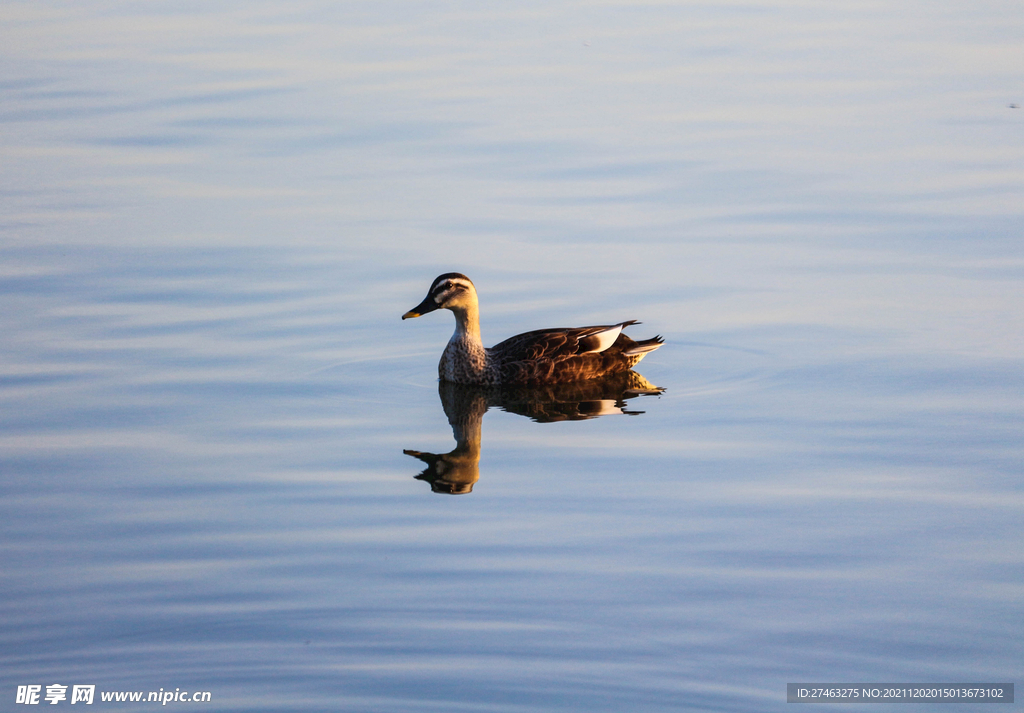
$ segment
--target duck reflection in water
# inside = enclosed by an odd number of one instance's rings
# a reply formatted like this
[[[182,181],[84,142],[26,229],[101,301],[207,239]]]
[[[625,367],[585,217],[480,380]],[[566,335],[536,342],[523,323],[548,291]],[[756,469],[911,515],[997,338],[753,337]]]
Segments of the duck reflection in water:
[[[526,416],[539,423],[589,419],[612,414],[638,415],[644,411],[628,410],[626,400],[643,395],[658,395],[664,390],[652,384],[637,372],[630,371],[609,377],[573,383],[535,387],[519,386],[483,386],[458,384],[447,381],[439,381],[439,395],[457,444],[455,450],[442,454],[405,450],[405,454],[416,457],[428,465],[416,478],[430,483],[433,493],[462,494],[471,492],[479,477],[482,419],[488,408],[498,407],[505,411]]]

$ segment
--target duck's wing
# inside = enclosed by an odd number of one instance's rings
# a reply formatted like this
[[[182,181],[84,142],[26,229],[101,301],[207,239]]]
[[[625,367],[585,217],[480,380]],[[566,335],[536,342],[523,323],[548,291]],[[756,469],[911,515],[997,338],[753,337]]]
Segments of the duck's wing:
[[[604,352],[615,344],[623,328],[638,323],[635,319],[616,324],[573,328],[561,328],[537,330],[517,335],[501,342],[490,349],[490,354],[502,363],[559,359],[583,354]]]

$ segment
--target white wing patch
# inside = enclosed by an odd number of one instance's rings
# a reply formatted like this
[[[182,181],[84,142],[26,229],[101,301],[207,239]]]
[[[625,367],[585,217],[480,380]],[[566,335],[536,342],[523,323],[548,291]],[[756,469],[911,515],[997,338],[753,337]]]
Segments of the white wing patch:
[[[587,336],[589,349],[581,353],[599,353],[604,351],[614,344],[623,328],[623,324],[617,324],[593,333]],[[590,346],[590,340],[596,340],[596,346]]]

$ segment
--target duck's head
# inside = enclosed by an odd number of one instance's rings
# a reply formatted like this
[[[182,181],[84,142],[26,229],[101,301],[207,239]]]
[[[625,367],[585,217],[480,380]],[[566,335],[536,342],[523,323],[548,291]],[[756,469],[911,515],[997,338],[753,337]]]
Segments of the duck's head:
[[[477,296],[474,284],[468,277],[460,273],[445,273],[435,279],[422,302],[414,308],[403,314],[402,319],[418,317],[441,308],[449,309],[455,312],[467,311],[476,306],[477,302]]]

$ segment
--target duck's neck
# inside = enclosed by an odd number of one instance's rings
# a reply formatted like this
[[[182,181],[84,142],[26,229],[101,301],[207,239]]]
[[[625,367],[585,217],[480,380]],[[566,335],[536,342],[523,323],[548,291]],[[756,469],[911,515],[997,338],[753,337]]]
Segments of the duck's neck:
[[[451,308],[456,317],[456,329],[449,342],[439,364],[439,376],[441,380],[464,384],[483,384],[493,377],[489,372],[488,354],[481,342],[477,309],[475,304],[465,306],[461,305],[456,308]]]
[[[460,341],[470,344],[482,346],[479,323],[479,311],[477,303],[475,302],[467,305],[452,309],[456,320],[456,328],[451,341]]]

